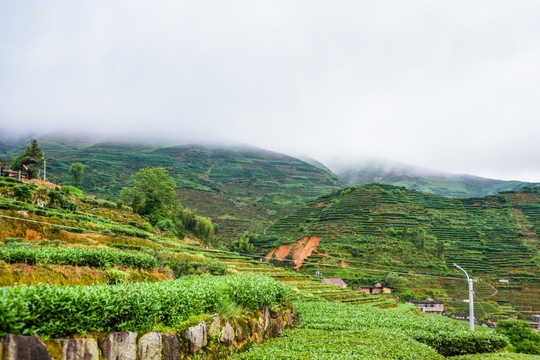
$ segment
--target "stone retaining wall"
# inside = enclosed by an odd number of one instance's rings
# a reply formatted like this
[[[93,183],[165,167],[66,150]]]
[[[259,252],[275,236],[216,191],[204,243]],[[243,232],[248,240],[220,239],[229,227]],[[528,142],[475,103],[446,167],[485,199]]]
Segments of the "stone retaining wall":
[[[44,342],[35,336],[8,335],[0,339],[0,360],[169,360],[192,359],[195,353],[198,359],[224,359],[231,353],[255,343],[259,343],[268,338],[277,337],[283,329],[297,326],[297,320],[292,307],[285,307],[275,312],[269,311],[268,307],[264,307],[260,310],[247,315],[230,318],[224,318],[219,315],[215,315],[209,319],[178,334],[169,334],[157,332],[152,332],[140,335],[134,332],[121,332],[109,333],[102,337],[93,337],[74,339],[52,339]]]

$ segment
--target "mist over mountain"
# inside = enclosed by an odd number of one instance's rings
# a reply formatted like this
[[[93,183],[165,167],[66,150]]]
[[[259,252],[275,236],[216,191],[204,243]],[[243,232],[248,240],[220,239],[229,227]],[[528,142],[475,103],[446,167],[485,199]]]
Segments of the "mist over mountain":
[[[350,165],[338,164],[332,168],[336,174],[352,185],[360,185],[372,183],[381,183],[402,186],[414,190],[452,197],[481,197],[495,194],[501,191],[515,191],[527,187],[532,187],[540,184],[533,182],[499,180],[464,174],[454,174],[398,163],[382,161],[366,161]]]

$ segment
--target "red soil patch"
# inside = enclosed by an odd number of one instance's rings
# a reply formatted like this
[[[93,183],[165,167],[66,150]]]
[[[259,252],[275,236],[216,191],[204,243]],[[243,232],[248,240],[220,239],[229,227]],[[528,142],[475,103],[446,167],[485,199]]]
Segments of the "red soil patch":
[[[324,201],[323,203],[322,201],[318,203],[317,206],[320,207],[324,205]]]
[[[265,256],[268,260],[274,255],[278,260],[282,260],[288,255],[292,252],[292,257],[295,263],[295,269],[298,270],[302,264],[305,259],[310,256],[317,247],[319,245],[320,237],[316,236],[312,236],[310,237],[305,237],[293,243],[284,245],[280,245],[277,249],[271,251]]]
[[[342,266],[340,267],[349,267],[349,264],[342,260],[340,265]]]
[[[186,243],[193,244],[198,244],[204,247],[209,245],[205,244],[203,240],[199,238],[196,238],[192,239],[186,236],[184,239],[185,244]]]
[[[27,183],[31,183],[40,187],[50,188],[54,189],[56,188],[60,188],[60,186],[53,183],[48,182],[37,179],[26,180]]]

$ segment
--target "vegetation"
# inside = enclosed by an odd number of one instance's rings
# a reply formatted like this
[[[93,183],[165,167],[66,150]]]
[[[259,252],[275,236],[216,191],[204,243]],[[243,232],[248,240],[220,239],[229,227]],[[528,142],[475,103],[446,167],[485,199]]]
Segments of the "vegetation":
[[[44,156],[43,151],[41,150],[37,140],[33,139],[28,147],[13,160],[11,164],[11,168],[15,170],[26,170],[28,175],[28,179],[34,179],[38,177],[39,169],[43,164]]]
[[[180,146],[164,148],[157,148],[141,145],[109,144],[96,144],[90,145],[82,143],[40,140],[41,147],[53,161],[47,164],[48,179],[60,185],[72,184],[69,169],[73,162],[85,163],[84,177],[79,187],[86,192],[116,202],[120,190],[128,185],[131,176],[142,168],[164,168],[178,185],[176,191],[184,206],[193,209],[196,213],[209,218],[220,226],[218,237],[221,242],[228,245],[231,241],[240,237],[244,231],[261,232],[271,222],[303,206],[309,200],[346,186],[344,182],[331,173],[291,157],[254,148],[237,148],[225,147],[207,148],[199,146]],[[20,151],[18,147],[10,147],[9,152]],[[9,155],[4,153],[0,158],[9,159]]]
[[[517,191],[525,187],[530,187],[540,185],[539,183],[532,183],[517,181],[509,181],[490,179],[467,175],[458,175],[432,172],[403,165],[391,166],[381,164],[371,163],[340,170],[337,174],[347,181],[351,185],[355,186],[373,183],[380,183],[398,186],[403,186],[409,189],[449,197],[469,198],[470,197],[482,197],[496,194],[502,191]]]
[[[148,269],[156,267],[159,264],[154,256],[147,254],[129,253],[105,249],[66,248],[56,247],[32,247],[28,246],[8,247],[3,246],[0,250],[0,259],[8,263],[23,263],[31,265],[40,264],[54,264],[80,266],[86,266],[100,268],[104,268],[108,266],[115,265],[130,267],[135,268]]]
[[[235,306],[257,309],[264,305],[270,306],[282,303],[290,297],[290,290],[288,286],[276,282],[272,279],[261,275],[240,275],[220,277],[187,277],[168,282],[86,286],[37,286],[0,288],[0,335],[8,334],[37,334],[54,337],[63,337],[79,333],[115,331],[148,331],[162,327],[181,326],[190,316],[220,312]]]
[[[240,253],[247,254],[253,253],[254,247],[253,242],[257,240],[258,239],[258,235],[250,232],[244,232],[244,233],[241,238],[233,241],[231,245],[232,250]]]
[[[513,348],[519,353],[535,354],[540,355],[540,333],[533,331],[527,322],[519,320],[499,320],[496,326],[497,332],[505,335],[509,338]]]
[[[489,298],[493,305],[487,313],[503,313],[503,307],[511,305],[526,317],[540,308],[539,288],[540,268],[540,187],[523,189],[517,192],[508,192],[486,198],[454,199],[423,193],[389,185],[372,184],[342,190],[319,198],[304,208],[274,223],[254,244],[259,253],[265,253],[283,244],[290,244],[306,236],[320,236],[319,245],[301,268],[307,272],[322,271],[326,277],[344,278],[346,282],[354,284],[355,279],[360,278],[371,283],[384,282],[385,273],[380,271],[463,277],[452,264],[457,263],[475,277],[480,277],[485,281],[476,285],[482,290],[478,294],[484,299]],[[421,299],[427,296],[444,297],[453,312],[461,312],[465,305],[451,300],[468,298],[459,282],[448,279],[416,279],[398,287],[403,297]],[[503,286],[497,281],[502,278],[510,278],[512,282]],[[379,273],[360,272],[354,268],[379,270]],[[521,297],[511,296],[517,287]],[[342,261],[349,266],[336,267]],[[432,289],[433,293],[428,293],[426,289]]]
[[[69,172],[71,176],[72,183],[77,186],[79,186],[82,182],[83,177],[84,173],[84,164],[80,163],[81,162],[77,162],[70,165]]]
[[[352,359],[356,358],[377,359],[383,358],[396,359],[441,359],[445,356],[496,351],[505,347],[508,343],[507,339],[491,330],[481,329],[475,332],[468,331],[466,323],[451,320],[438,316],[420,315],[411,311],[409,307],[401,306],[396,309],[384,310],[366,306],[349,306],[337,303],[325,302],[302,301],[293,303],[302,320],[297,329],[287,331],[278,339],[272,340],[262,345],[253,347],[248,353],[236,356],[240,359]]]

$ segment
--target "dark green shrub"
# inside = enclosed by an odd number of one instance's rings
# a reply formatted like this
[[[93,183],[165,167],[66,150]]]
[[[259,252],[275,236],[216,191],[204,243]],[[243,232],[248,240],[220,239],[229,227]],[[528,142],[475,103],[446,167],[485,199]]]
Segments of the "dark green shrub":
[[[540,333],[533,331],[527,322],[520,320],[501,320],[497,322],[496,331],[501,334],[506,335],[517,352],[523,353],[540,355]]]
[[[31,199],[33,190],[31,186],[25,184],[23,185],[15,186],[14,189],[15,195],[19,200],[24,201]]]

